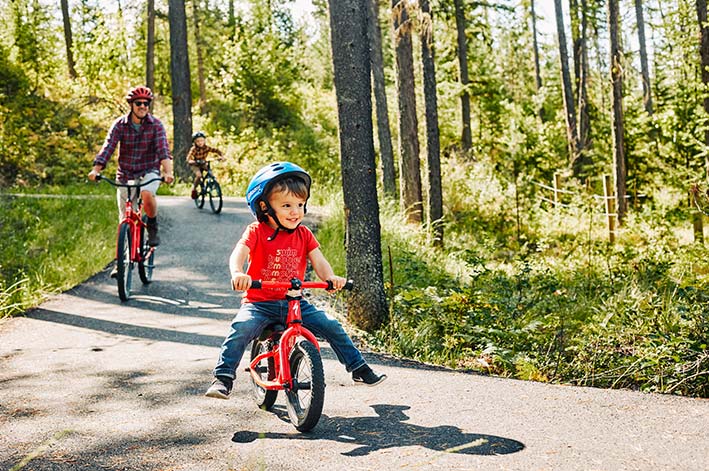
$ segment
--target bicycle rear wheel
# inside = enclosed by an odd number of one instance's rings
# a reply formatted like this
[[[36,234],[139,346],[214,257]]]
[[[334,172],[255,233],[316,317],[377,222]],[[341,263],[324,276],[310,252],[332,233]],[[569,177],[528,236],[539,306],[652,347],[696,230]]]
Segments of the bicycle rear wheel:
[[[322,360],[318,350],[312,343],[306,340],[301,340],[295,346],[290,355],[290,365],[293,382],[293,387],[286,390],[288,414],[292,423],[299,431],[306,432],[314,428],[320,418],[324,402],[325,384]]]
[[[197,187],[197,197],[194,201],[195,204],[197,208],[202,209],[204,205],[205,201],[205,197],[206,191],[204,181],[200,181],[200,182]]]
[[[131,245],[130,223],[122,223],[119,228],[117,247],[117,281],[119,298],[124,302],[130,297],[132,277]]]
[[[251,376],[252,389],[258,407],[264,410],[270,410],[276,401],[278,390],[267,390],[258,385]],[[257,373],[262,380],[271,380],[275,379],[276,375],[274,359],[271,357],[261,361],[257,367]],[[270,338],[263,340],[257,339],[253,340],[251,351],[251,361],[259,355],[271,350],[273,346],[273,342]]]
[[[143,284],[147,284],[151,283],[154,266],[155,248],[150,246],[147,242],[146,231],[147,233],[146,227],[142,225],[140,233],[140,252],[141,256],[138,265],[138,273]],[[144,224],[147,224],[147,217],[145,214],[142,219]]]
[[[212,178],[208,185],[209,191],[209,197],[210,205],[212,210],[215,214],[219,214],[222,209],[223,201],[221,188],[218,182],[213,178]]]

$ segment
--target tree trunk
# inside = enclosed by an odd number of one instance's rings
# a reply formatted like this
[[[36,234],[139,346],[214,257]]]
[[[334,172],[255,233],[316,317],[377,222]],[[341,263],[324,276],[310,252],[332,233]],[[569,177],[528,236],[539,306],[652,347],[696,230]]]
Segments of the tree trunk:
[[[575,92],[575,102],[577,106],[576,124],[577,128],[577,146],[575,158],[572,162],[572,168],[575,176],[585,176],[585,171],[591,167],[592,161],[589,155],[590,135],[590,118],[588,108],[588,97],[587,88],[588,74],[587,27],[588,17],[586,0],[581,0],[580,7],[576,0],[570,0],[570,8],[572,19],[572,27],[575,81],[576,85]]]
[[[470,119],[471,112],[470,107],[470,99],[468,87],[469,83],[469,78],[467,60],[467,41],[465,29],[466,21],[463,0],[454,0],[457,37],[457,49],[460,73],[460,81],[462,90],[461,97],[462,125],[462,147],[465,152],[470,152],[472,145],[472,139]]]
[[[384,291],[380,228],[376,181],[376,167],[373,138],[370,55],[367,33],[368,0],[329,0],[330,26],[335,89],[337,98],[342,176],[346,224],[347,275],[355,281],[355,289],[347,299],[349,319],[358,327],[371,332],[384,324],[387,319],[387,301]]]
[[[376,104],[376,114],[382,169],[383,188],[386,195],[390,197],[395,197],[397,192],[395,170],[387,101],[383,61],[381,29],[379,23],[379,9],[378,0],[369,0],[369,13],[368,17],[369,35],[371,46],[371,59],[373,86]]]
[[[186,162],[186,156],[191,144],[192,125],[191,106],[191,86],[189,62],[188,55],[187,26],[184,0],[169,0],[170,45],[171,61],[171,78],[173,121],[174,130],[173,151],[176,173],[184,180],[190,180],[193,176]]]
[[[532,29],[533,51],[534,59],[535,81],[537,93],[542,88],[542,82],[540,68],[538,40],[535,7],[535,0],[530,0],[531,19]],[[540,119],[541,117],[541,107],[540,109]]]
[[[700,54],[701,74],[702,82],[705,86],[709,86],[709,27],[707,15],[707,5],[706,0],[696,0],[696,4],[700,33]],[[709,94],[703,93],[703,107],[706,113],[709,114]],[[709,155],[705,155],[705,165],[706,177],[709,181]],[[705,145],[709,145],[709,127],[705,127],[704,134]]]
[[[646,112],[651,115],[653,114],[653,108],[651,86],[648,63],[645,33],[645,25],[644,21],[642,0],[635,0],[635,4],[636,18],[638,33],[639,49],[641,66],[643,94],[643,102]]]
[[[415,88],[411,29],[412,25],[407,9],[407,0],[393,0],[392,11],[396,57],[397,74],[399,121],[400,180],[401,205],[409,222],[416,223],[421,223],[423,219],[422,213],[423,209],[420,170],[420,162],[418,132],[418,122],[416,108]]]
[[[440,146],[437,105],[435,66],[433,44],[433,21],[429,0],[419,0],[422,15],[421,22],[421,39],[425,108],[427,144],[428,170],[428,222],[433,232],[435,246],[443,247],[443,215],[442,192],[440,161]]]
[[[557,31],[559,47],[559,53],[562,83],[562,95],[564,104],[566,121],[568,146],[569,152],[569,161],[573,164],[576,160],[578,154],[577,149],[578,142],[576,124],[573,88],[572,87],[568,63],[568,57],[566,39],[566,35],[564,29],[563,14],[561,0],[554,0]]]
[[[155,11],[154,0],[147,0],[147,32],[146,55],[146,85],[153,90],[155,87],[155,62],[154,58],[155,42]]]
[[[206,112],[206,94],[205,79],[203,55],[203,48],[202,39],[200,31],[199,18],[200,13],[199,12],[198,0],[192,0],[193,10],[194,32],[197,58],[198,74],[199,96],[199,104],[200,114],[204,115]]]
[[[61,6],[63,21],[65,41],[67,57],[67,62],[69,74],[72,79],[76,79],[77,75],[74,62],[73,53],[73,44],[72,33],[68,0],[61,0]]]
[[[615,170],[616,209],[618,216],[619,226],[623,221],[627,210],[626,193],[626,167],[624,143],[623,91],[621,52],[619,42],[618,0],[608,0],[608,13],[611,61],[612,103],[613,158]]]

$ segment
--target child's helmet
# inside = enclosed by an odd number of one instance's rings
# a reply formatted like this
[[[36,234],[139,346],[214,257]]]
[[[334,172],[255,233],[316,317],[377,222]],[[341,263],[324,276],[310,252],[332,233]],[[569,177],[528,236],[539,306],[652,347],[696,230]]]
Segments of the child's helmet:
[[[196,131],[192,136],[192,142],[193,142],[198,138],[205,138],[206,140],[206,134],[202,131]]]
[[[274,183],[290,176],[295,176],[301,178],[305,183],[309,194],[311,185],[311,177],[307,172],[297,165],[289,162],[275,162],[264,167],[259,170],[252,179],[247,188],[246,196],[246,200],[253,214],[258,218],[259,208],[258,203]]]
[[[132,103],[135,100],[140,99],[144,99],[152,101],[154,97],[153,93],[150,88],[143,86],[138,86],[131,89],[127,94],[126,99],[128,103]]]

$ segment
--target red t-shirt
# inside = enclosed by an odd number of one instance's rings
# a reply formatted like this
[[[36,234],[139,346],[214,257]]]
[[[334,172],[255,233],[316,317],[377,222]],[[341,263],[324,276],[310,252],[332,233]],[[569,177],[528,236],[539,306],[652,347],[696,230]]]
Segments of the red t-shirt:
[[[309,253],[320,246],[310,230],[301,224],[292,234],[281,230],[272,241],[267,240],[276,231],[265,223],[254,222],[248,226],[237,245],[242,244],[249,248],[250,252],[247,273],[253,280],[274,281],[290,281],[294,276],[300,279],[304,278]],[[253,302],[279,300],[285,299],[286,289],[249,289],[241,302]]]

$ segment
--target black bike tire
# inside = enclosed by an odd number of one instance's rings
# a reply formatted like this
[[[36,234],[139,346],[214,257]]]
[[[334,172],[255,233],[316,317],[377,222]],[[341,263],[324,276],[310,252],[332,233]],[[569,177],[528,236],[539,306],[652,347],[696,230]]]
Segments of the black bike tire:
[[[148,245],[146,235],[147,230],[145,226],[142,226],[140,233],[140,241],[141,259],[138,263],[138,272],[142,283],[146,285],[151,283],[153,273],[154,265],[155,251]],[[143,223],[147,225],[147,216],[143,214]],[[147,253],[151,254],[146,258]]]
[[[290,419],[296,429],[302,432],[307,432],[316,426],[321,416],[324,403],[325,385],[323,365],[319,351],[312,343],[306,340],[300,340],[295,346],[290,355],[289,361],[293,380],[296,385],[294,389],[286,389],[287,408]],[[301,400],[298,384],[303,385],[307,383],[301,376],[301,368],[302,364],[310,369],[309,392],[309,401],[305,405]]]
[[[222,192],[219,183],[213,178],[208,186],[209,190],[209,199],[211,208],[214,214],[218,214],[221,212],[223,204]]]
[[[278,390],[267,390],[258,385],[251,376],[252,390],[256,403],[259,408],[267,411],[271,410],[277,398]],[[265,340],[253,339],[251,351],[251,361],[260,354],[270,350],[273,346],[273,342],[270,338]],[[268,380],[272,380],[276,378],[275,363],[272,357],[267,359],[266,371],[265,374],[258,373],[262,379]]]
[[[119,297],[123,303],[129,299],[131,290],[132,274],[132,263],[130,259],[131,243],[130,224],[124,223],[120,225],[117,244],[117,275],[116,277]]]
[[[197,187],[197,197],[194,201],[197,208],[202,209],[204,205],[205,201],[205,195],[206,191],[205,186],[203,181],[200,181],[200,182]]]

